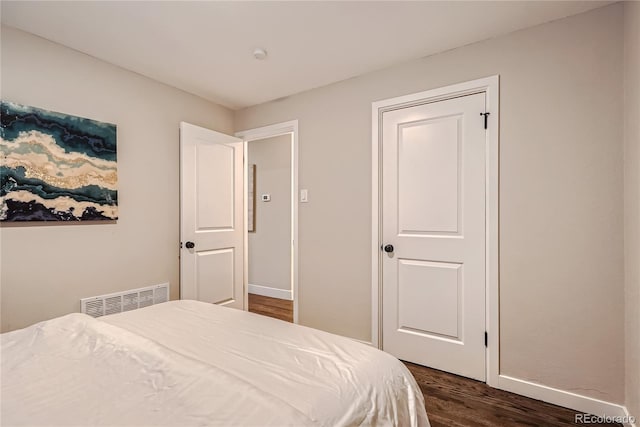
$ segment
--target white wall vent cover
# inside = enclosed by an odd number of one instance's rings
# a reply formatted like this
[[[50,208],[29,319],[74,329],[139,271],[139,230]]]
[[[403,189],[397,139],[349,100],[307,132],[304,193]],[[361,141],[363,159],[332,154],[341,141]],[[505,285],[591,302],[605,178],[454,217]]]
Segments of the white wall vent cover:
[[[81,299],[81,312],[91,316],[96,317],[128,311],[168,301],[169,299],[169,283],[165,283],[157,285],[115,293],[92,297]]]

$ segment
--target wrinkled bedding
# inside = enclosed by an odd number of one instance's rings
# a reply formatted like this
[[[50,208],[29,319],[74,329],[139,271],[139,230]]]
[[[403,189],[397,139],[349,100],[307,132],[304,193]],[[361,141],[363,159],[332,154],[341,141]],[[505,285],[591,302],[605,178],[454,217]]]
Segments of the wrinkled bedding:
[[[135,426],[159,425],[174,426],[197,426],[238,425],[255,426],[314,425],[337,426],[368,425],[429,426],[422,394],[406,367],[391,355],[346,338],[242,311],[194,301],[174,301],[97,319],[82,314],[71,314],[2,335],[0,417],[2,426],[22,425]]]

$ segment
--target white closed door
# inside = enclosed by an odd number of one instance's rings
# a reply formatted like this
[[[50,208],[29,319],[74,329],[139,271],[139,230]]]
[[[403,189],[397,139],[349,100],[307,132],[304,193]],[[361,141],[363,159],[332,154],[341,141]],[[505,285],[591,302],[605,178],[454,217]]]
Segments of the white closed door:
[[[180,124],[181,178],[181,216],[180,293],[181,299],[191,299],[244,309],[244,229],[243,202],[244,198],[243,167],[243,141],[237,138],[183,122]]]
[[[395,110],[383,113],[382,182],[382,308],[383,322],[382,335],[383,349],[404,360],[484,381],[485,377],[485,164],[486,132],[484,128],[485,94],[481,93]]]

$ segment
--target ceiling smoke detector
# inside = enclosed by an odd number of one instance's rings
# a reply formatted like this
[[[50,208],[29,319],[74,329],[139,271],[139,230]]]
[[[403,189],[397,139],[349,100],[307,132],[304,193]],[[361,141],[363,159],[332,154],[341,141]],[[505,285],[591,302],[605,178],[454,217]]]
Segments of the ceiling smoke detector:
[[[256,48],[255,50],[254,48],[253,54],[254,58],[258,60],[264,60],[267,56],[267,52],[265,49],[261,48]]]

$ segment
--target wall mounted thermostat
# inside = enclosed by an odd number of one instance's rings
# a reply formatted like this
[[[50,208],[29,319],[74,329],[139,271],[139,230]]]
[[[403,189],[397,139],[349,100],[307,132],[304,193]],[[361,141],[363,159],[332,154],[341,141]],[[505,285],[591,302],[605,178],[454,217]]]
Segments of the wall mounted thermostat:
[[[268,202],[272,199],[271,198],[270,194],[262,194],[261,196],[261,200],[264,202]]]

